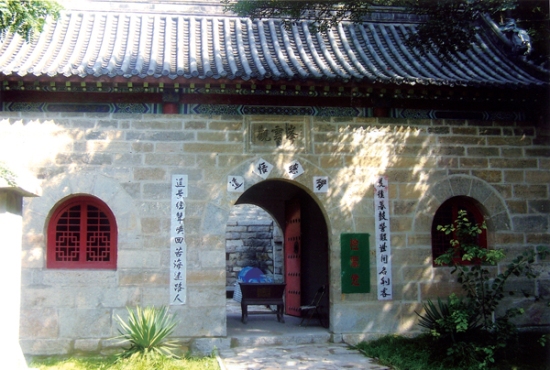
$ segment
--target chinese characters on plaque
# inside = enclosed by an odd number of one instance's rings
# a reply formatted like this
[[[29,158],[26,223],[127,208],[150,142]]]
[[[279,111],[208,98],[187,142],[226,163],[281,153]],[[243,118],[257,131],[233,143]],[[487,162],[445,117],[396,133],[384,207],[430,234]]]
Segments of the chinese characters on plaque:
[[[240,192],[238,193],[244,192],[244,178],[241,176],[228,176],[227,187],[227,191],[230,192]]]
[[[252,164],[252,172],[263,179],[267,179],[275,166],[264,159],[260,158]],[[226,187],[228,192],[241,193],[245,191],[245,181],[243,176],[234,175],[230,175],[227,179]],[[294,179],[305,173],[305,170],[299,161],[295,160],[285,164],[283,170],[289,177],[290,179]],[[328,193],[329,189],[329,176],[313,176],[312,188],[314,193]]]
[[[392,300],[392,286],[391,282],[392,276],[391,253],[391,245],[389,202],[388,180],[387,176],[380,176],[375,179],[374,188],[375,233],[376,261],[376,272],[378,300]]]
[[[365,233],[345,233],[341,235],[341,276],[342,294],[357,293],[369,293],[370,291],[369,234]]]
[[[290,179],[294,179],[303,174],[305,171],[301,164],[297,161],[292,161],[294,162],[288,163],[285,166],[285,171],[290,178]]]
[[[171,215],[170,248],[170,305],[181,305],[186,303],[186,250],[184,222],[186,205],[184,199],[188,194],[188,175],[172,175],[171,200]]]
[[[274,167],[271,163],[268,162],[261,158],[254,164],[253,172],[260,177],[265,180],[269,175]]]
[[[326,176],[314,176],[313,179],[313,189],[314,193],[327,193],[328,191],[328,177]]]
[[[254,134],[254,138],[256,142],[269,143],[273,143],[277,148],[285,144],[293,144],[299,135],[299,131],[296,125],[287,123],[283,124],[272,124],[262,125],[255,127]]]

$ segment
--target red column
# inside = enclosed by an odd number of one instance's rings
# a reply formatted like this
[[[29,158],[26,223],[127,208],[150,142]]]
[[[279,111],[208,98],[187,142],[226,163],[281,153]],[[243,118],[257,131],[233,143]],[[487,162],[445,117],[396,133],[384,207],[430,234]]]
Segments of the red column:
[[[166,114],[178,114],[179,112],[179,104],[174,102],[167,102],[163,103],[163,113]]]
[[[390,108],[386,107],[374,107],[373,110],[373,116],[376,117],[389,117],[390,115]]]

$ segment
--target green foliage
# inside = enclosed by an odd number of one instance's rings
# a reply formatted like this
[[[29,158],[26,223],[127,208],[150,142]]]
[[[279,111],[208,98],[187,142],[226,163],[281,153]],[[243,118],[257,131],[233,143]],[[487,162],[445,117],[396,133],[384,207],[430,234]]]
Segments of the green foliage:
[[[537,64],[546,63],[546,68],[550,67],[550,2],[547,0],[520,0],[517,7],[513,12],[512,17],[516,19],[517,26],[528,31],[534,51],[527,57]]]
[[[376,340],[360,343],[355,347],[368,357],[375,359],[380,364],[388,366],[395,370],[470,370],[479,368],[479,364],[472,365],[466,359],[472,356],[486,357],[494,349],[477,347],[466,342],[454,348],[457,357],[461,352],[466,356],[464,361],[452,362],[448,358],[443,340],[434,338],[431,334],[425,334],[412,338],[395,335],[384,336]],[[548,353],[544,348],[537,345],[536,341],[541,335],[537,332],[530,332],[526,333],[519,333],[519,338],[513,345],[517,350],[515,357],[497,350],[494,363],[487,362],[486,367],[493,369],[549,370]]]
[[[3,162],[0,162],[0,179],[1,179],[5,180],[8,185],[12,187],[16,185],[16,177],[15,173],[8,168]]]
[[[0,0],[0,33],[3,37],[6,32],[12,32],[23,36],[27,42],[32,38],[34,34],[42,32],[47,17],[51,16],[57,19],[61,8],[58,4],[53,1],[41,0]]]
[[[116,366],[111,370],[149,370],[153,369],[158,370],[178,370],[182,369],[191,370],[218,370],[218,365],[214,358],[197,358],[193,359],[189,358],[185,359],[178,359],[162,357],[155,358],[143,357],[134,354],[134,355],[121,361],[117,361]]]
[[[458,273],[457,281],[462,285],[473,311],[479,313],[482,327],[487,330],[493,330],[496,324],[492,317],[499,303],[505,296],[505,284],[511,276],[523,276],[534,279],[537,275],[533,267],[537,255],[542,258],[546,256],[546,248],[541,247],[536,251],[525,251],[508,264],[504,272],[491,279],[491,271],[487,266],[494,266],[506,256],[502,250],[493,250],[479,247],[476,237],[486,228],[485,221],[479,226],[468,219],[466,211],[460,210],[454,224],[436,227],[438,230],[447,234],[453,233],[457,237],[451,240],[451,247],[442,255],[435,260],[436,264],[453,266],[451,274]],[[521,313],[516,310],[510,310],[501,318],[505,320],[516,316]],[[471,264],[463,264],[466,260]]]
[[[29,366],[42,370],[152,370],[179,370],[183,369],[190,370],[218,370],[219,368],[215,357],[187,357],[182,359],[162,358],[154,362],[150,359],[146,358],[133,358],[121,359],[113,356],[105,357],[94,356],[92,357],[80,357],[66,358],[58,357],[34,358]]]
[[[388,335],[373,341],[359,343],[356,348],[368,357],[375,359],[383,365],[391,366],[393,369],[422,370],[449,370],[441,364],[433,363],[429,349],[433,346],[434,340],[429,335],[425,335],[414,338],[410,338],[394,335]]]
[[[109,365],[112,365],[116,362],[116,358],[112,357],[109,358],[105,357],[95,357],[97,356],[89,357],[67,358],[55,356],[53,357],[33,358],[29,365],[30,367],[42,370],[104,370],[113,368]]]
[[[547,342],[550,337],[550,334],[545,334],[547,335],[542,335],[538,340],[537,342],[543,347],[545,347]]]
[[[461,333],[472,332],[479,329],[479,321],[476,315],[471,312],[472,308],[465,302],[453,293],[445,304],[439,297],[437,307],[430,299],[422,305],[426,313],[424,316],[417,314],[419,317],[419,325],[426,328],[430,331],[431,335],[437,338],[445,337],[449,337],[453,342],[457,342]]]
[[[266,0],[262,1],[252,0],[220,0],[224,7],[224,11],[230,11],[244,17],[249,17],[252,19],[275,18],[282,19],[285,27],[289,28],[295,22],[302,19],[307,19],[312,21],[310,29],[315,32],[320,31],[325,31],[335,26],[343,20],[349,19],[354,22],[360,22],[365,15],[369,12],[372,6],[388,6],[395,5],[403,2],[395,0],[329,1],[300,1]]]
[[[534,278],[538,275],[533,267],[537,257],[542,258],[548,254],[547,248],[540,247],[535,251],[527,251],[514,258],[507,266],[504,272],[492,277],[491,266],[497,265],[505,256],[504,251],[484,249],[477,244],[477,236],[486,229],[485,222],[478,224],[470,221],[466,211],[460,210],[457,218],[451,225],[438,225],[436,230],[454,236],[447,251],[435,260],[436,264],[452,266],[452,274],[457,273],[457,279],[466,294],[465,300],[452,295],[448,299],[448,303],[443,303],[439,298],[437,307],[433,302],[428,300],[424,305],[425,314],[420,316],[419,325],[428,329],[433,337],[439,340],[447,355],[443,360],[466,367],[473,366],[482,369],[488,368],[494,362],[498,352],[507,347],[517,334],[516,326],[509,320],[523,313],[522,309],[513,308],[508,310],[501,316],[496,316],[497,309],[505,295],[505,284],[511,276]]]
[[[483,368],[494,361],[496,345],[484,343],[487,339],[480,330],[479,317],[470,302],[463,300],[452,294],[448,299],[447,303],[443,303],[439,297],[437,306],[430,300],[423,304],[425,315],[419,315],[419,325],[430,330],[430,335],[437,341],[437,345],[431,348],[437,348],[437,352],[447,354],[439,360],[446,366],[455,366],[469,368],[473,366]],[[431,357],[439,357],[433,353]]]
[[[466,52],[470,47],[472,42],[480,31],[477,21],[484,14],[494,15],[500,12],[515,8],[516,0],[488,0],[480,1],[458,0],[416,0],[409,6],[413,13],[426,16],[426,22],[419,25],[416,33],[408,39],[408,44],[425,52],[434,52],[444,57],[460,52]]]
[[[152,361],[162,361],[163,357],[176,357],[172,351],[178,347],[175,342],[166,339],[170,336],[177,324],[175,320],[168,312],[166,307],[157,308],[153,307],[147,307],[144,309],[136,307],[135,312],[129,308],[127,308],[129,316],[127,323],[117,315],[117,320],[122,329],[118,329],[121,335],[115,338],[130,342],[130,347],[121,354],[121,358],[132,358],[138,360],[141,358]]]
[[[549,60],[550,23],[548,2],[544,0],[487,0],[481,1],[461,0],[341,0],[295,1],[273,0],[221,0],[225,11],[253,19],[272,18],[281,19],[286,28],[290,28],[297,20],[311,20],[311,31],[325,31],[338,25],[344,19],[356,23],[361,23],[366,15],[377,6],[394,6],[401,7],[410,12],[425,17],[426,22],[418,25],[416,32],[408,37],[407,44],[421,51],[434,53],[445,59],[457,52],[466,52],[481,30],[479,26],[480,16],[487,14],[498,23],[503,23],[506,17],[518,18],[518,25],[527,29],[532,39],[536,53],[532,58],[541,63]]]

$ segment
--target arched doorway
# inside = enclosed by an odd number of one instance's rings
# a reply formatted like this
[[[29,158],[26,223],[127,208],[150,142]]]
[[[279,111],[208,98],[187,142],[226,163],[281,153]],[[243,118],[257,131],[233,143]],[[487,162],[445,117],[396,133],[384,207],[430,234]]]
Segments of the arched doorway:
[[[320,286],[329,287],[329,253],[327,224],[321,208],[317,202],[308,191],[297,184],[286,180],[279,179],[263,181],[252,186],[243,193],[234,204],[249,204],[257,206],[269,213],[282,230],[284,243],[284,282],[288,284],[284,299],[289,303],[285,308],[285,315],[300,316],[299,305],[309,304]],[[324,296],[322,304],[323,322],[328,326],[329,310],[328,292]],[[294,224],[292,228],[288,228],[288,224]]]
[[[259,268],[267,277],[276,283],[284,282],[283,271],[283,234],[279,225],[267,211],[253,204],[239,204],[232,207],[227,221],[225,237],[226,267],[226,287],[229,295],[231,297],[240,274],[245,267]]]

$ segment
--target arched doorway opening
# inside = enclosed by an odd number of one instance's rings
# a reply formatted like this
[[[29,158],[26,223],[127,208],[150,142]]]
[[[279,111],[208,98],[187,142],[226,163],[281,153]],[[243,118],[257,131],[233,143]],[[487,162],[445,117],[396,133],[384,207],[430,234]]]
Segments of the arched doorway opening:
[[[287,286],[285,294],[285,315],[300,316],[299,305],[310,304],[320,286],[325,286],[327,290],[321,303],[322,322],[328,327],[329,311],[329,252],[327,224],[322,210],[317,202],[308,191],[293,182],[279,179],[263,181],[252,186],[243,193],[235,203],[235,206],[247,204],[259,207],[272,217],[275,230],[280,227],[283,239],[282,253],[283,257],[282,265],[276,266],[272,271],[277,271],[277,267],[282,268],[282,277]]]
[[[267,211],[255,205],[249,204],[239,204],[232,207],[227,221],[225,245],[226,255],[226,287],[230,298],[238,279],[239,275],[246,267],[258,268],[273,282],[280,283],[284,281],[283,272],[283,234],[279,225]]]

